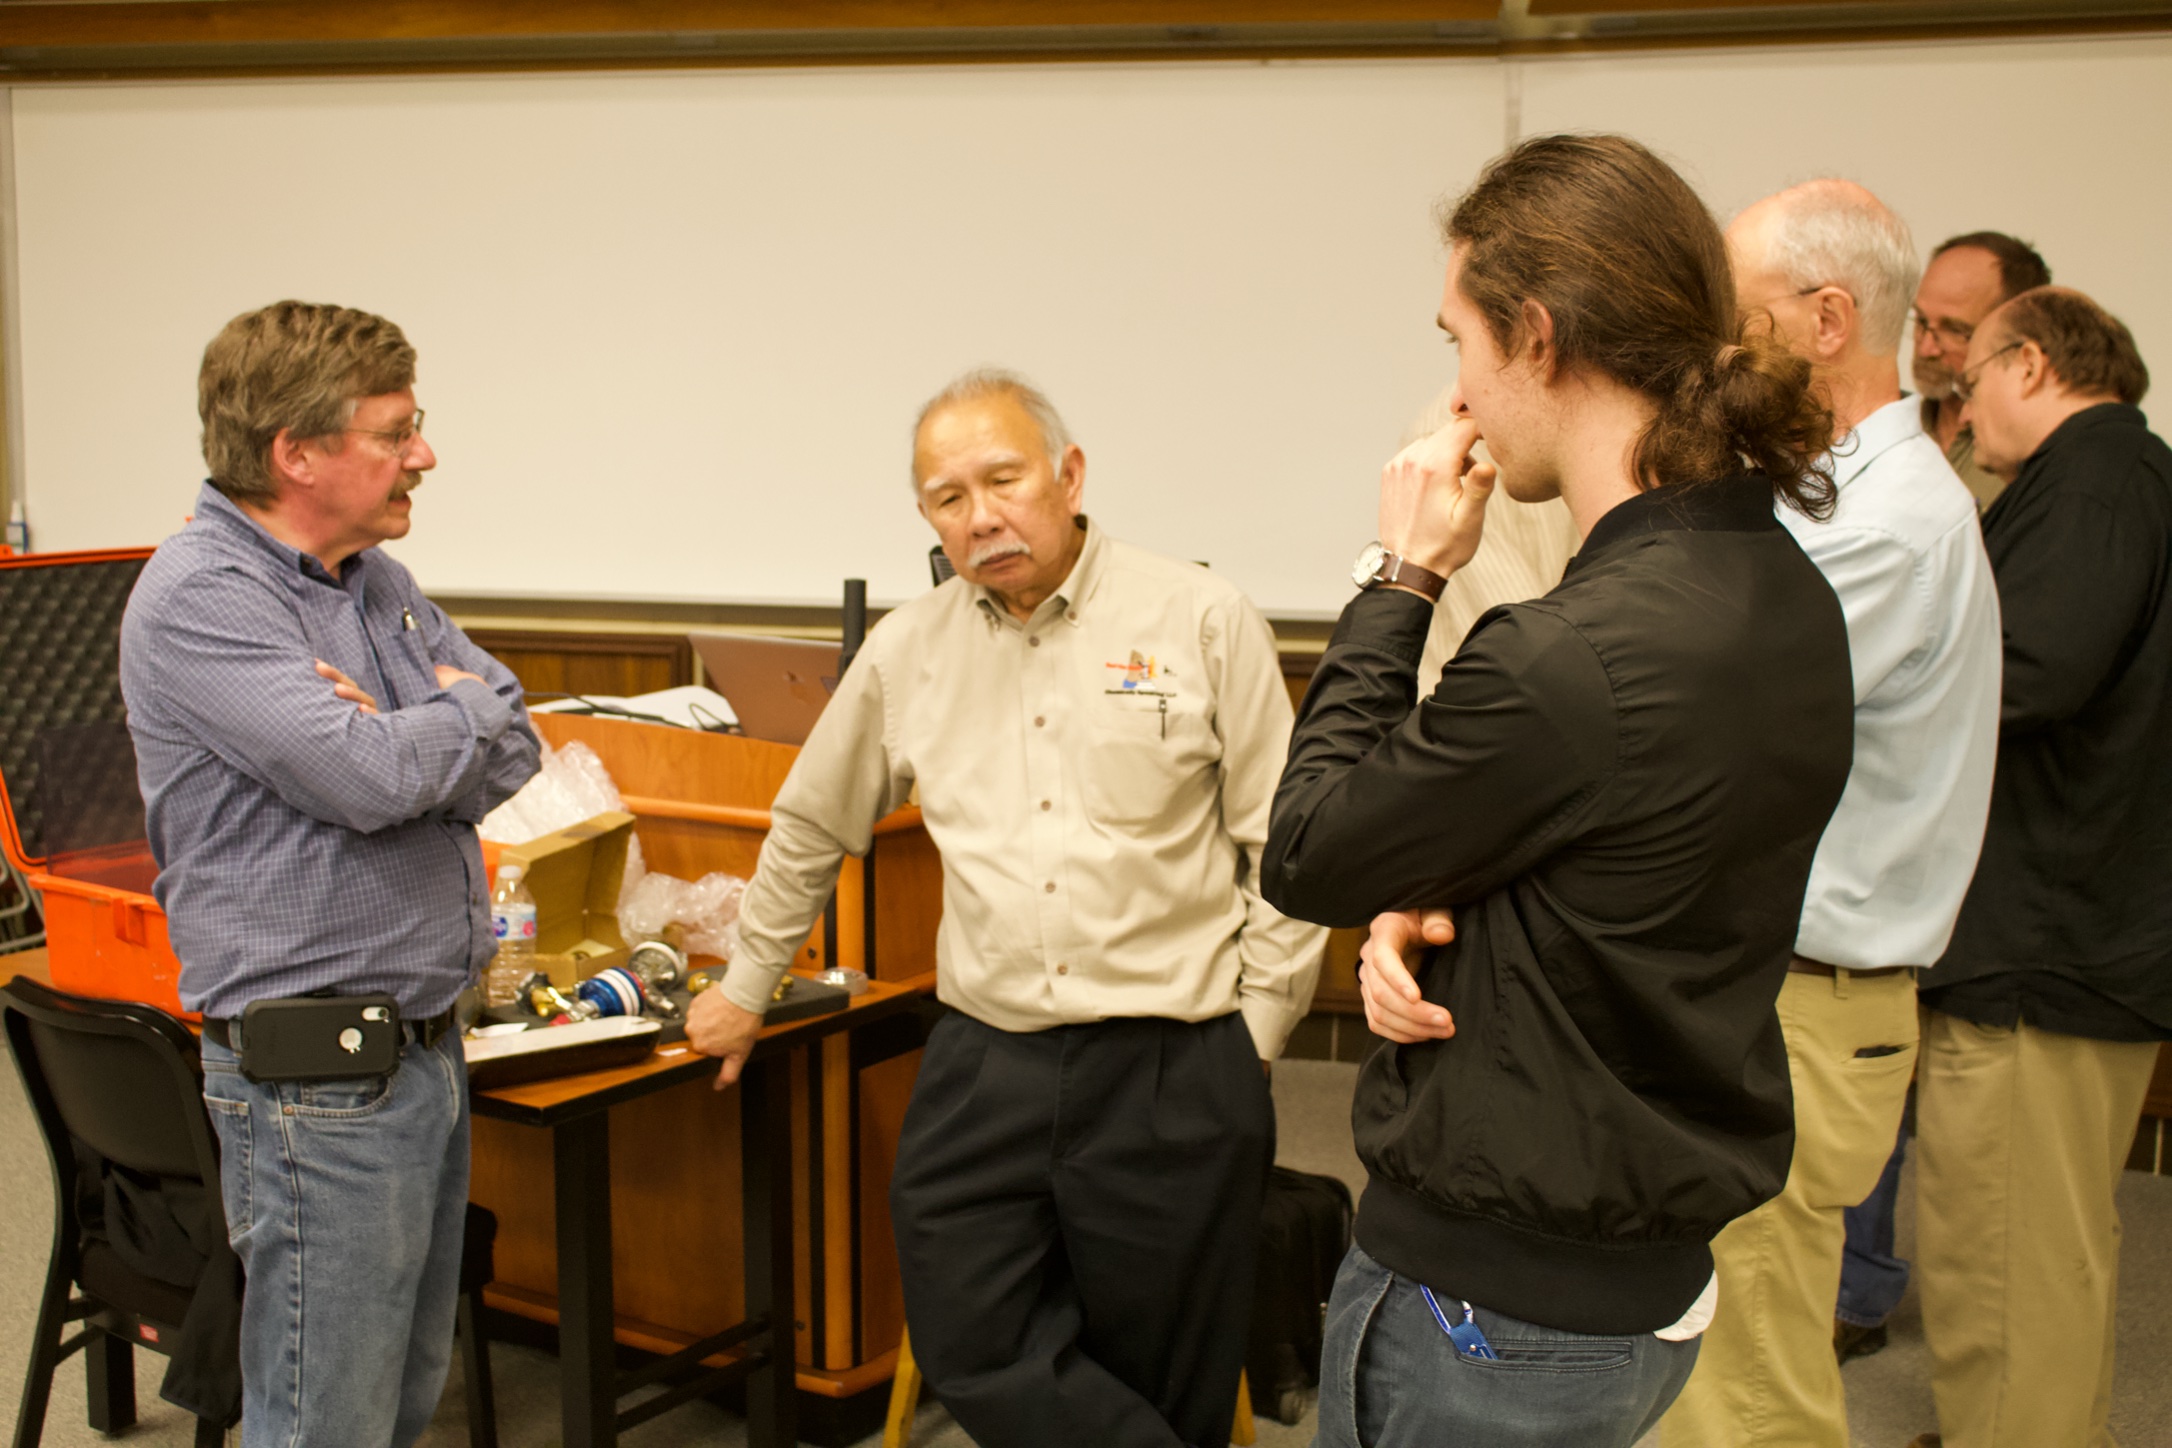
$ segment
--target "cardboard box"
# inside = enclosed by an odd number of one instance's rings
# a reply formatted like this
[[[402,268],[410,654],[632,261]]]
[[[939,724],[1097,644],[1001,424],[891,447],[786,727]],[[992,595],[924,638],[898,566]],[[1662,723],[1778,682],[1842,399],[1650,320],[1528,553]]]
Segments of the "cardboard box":
[[[605,812],[573,826],[518,845],[483,843],[493,891],[499,865],[516,863],[525,869],[524,881],[538,904],[537,967],[547,972],[553,984],[563,989],[605,968],[625,963],[630,950],[617,922],[616,908],[622,886],[634,817],[623,812]]]

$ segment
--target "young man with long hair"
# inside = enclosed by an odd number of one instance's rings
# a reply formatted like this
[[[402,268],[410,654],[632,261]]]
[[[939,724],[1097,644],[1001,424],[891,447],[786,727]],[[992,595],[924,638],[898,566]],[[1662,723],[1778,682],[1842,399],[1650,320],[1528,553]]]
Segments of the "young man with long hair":
[[[1682,178],[1633,141],[1606,136],[1534,138],[1495,161],[1444,219],[1450,255],[1439,322],[1462,353],[1456,422],[1391,461],[1383,477],[1379,534],[1300,713],[1263,863],[1267,896],[1287,913],[1326,924],[1372,926],[1361,976],[1370,1024],[1391,1042],[1362,1071],[1353,1122],[1370,1181],[1330,1307],[1318,1440],[1329,1448],[1459,1442],[1629,1447],[1682,1388],[1715,1299],[1711,1238],[1781,1188],[1793,1145],[1787,1066],[1775,1004],[1798,927],[1812,857],[1850,769],[1853,696],[1844,619],[1833,591],[1774,514],[1775,502],[1823,515],[1834,493],[1818,464],[1833,431],[1806,364],[1741,323],[1720,228]],[[1583,540],[1558,587],[1480,618],[1428,699],[1416,699],[1415,673],[1438,588],[1472,555],[1495,481],[1517,499],[1563,498]]]

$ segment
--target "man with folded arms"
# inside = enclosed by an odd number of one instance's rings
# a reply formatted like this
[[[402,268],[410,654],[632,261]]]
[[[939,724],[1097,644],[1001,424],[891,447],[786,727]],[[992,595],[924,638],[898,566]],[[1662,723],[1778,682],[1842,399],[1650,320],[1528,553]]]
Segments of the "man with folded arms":
[[[494,951],[476,823],[535,773],[540,752],[513,675],[470,642],[377,545],[408,534],[415,490],[436,462],[414,394],[415,350],[391,321],[353,309],[285,301],[233,319],[206,349],[198,386],[208,480],[188,527],[161,546],[141,575],[121,626],[121,675],[159,874],[154,889],[169,918],[183,1005],[204,1012],[205,1098],[220,1140],[227,1226],[248,1278],[242,1311],[243,1439],[247,1446],[411,1444],[431,1420],[449,1365],[469,1180],[468,1092],[453,1003]],[[398,1008],[399,1051],[390,1073],[324,1081],[266,1077],[240,1021],[251,1004],[320,996],[390,995]]]
[[[1996,771],[1983,850],[1949,947],[1921,989],[1926,1011],[1918,1083],[1917,1265],[1939,1422],[1950,1448],[2107,1444],[2119,1230],[2114,1194],[2162,1040],[2172,1039],[2172,905],[2164,871],[2172,841],[2172,454],[2137,407],[2149,378],[2128,328],[2081,292],[2046,286],[2006,302],[1977,329],[1957,383],[1982,463],[2011,482],[1982,520],[2003,616],[2004,668]]]
[[[914,793],[945,865],[936,993],[951,1008],[931,1034],[899,1141],[890,1197],[913,1350],[931,1386],[981,1448],[1160,1448],[1227,1443],[1241,1367],[1273,1117],[1264,1069],[1308,1007],[1325,934],[1276,913],[1259,895],[1259,858],[1292,715],[1270,629],[1242,593],[1204,568],[1158,557],[1108,537],[1082,513],[1085,459],[1046,397],[1014,375],[984,370],[961,377],[924,406],[914,435],[913,492],[959,576],[886,616],[871,632],[784,783],[740,918],[743,946],[721,986],[696,1000],[688,1037],[736,1078],[772,990],[830,895],[843,854],[867,851],[874,823]]]
[[[1916,275],[1915,251],[1905,225],[1866,189],[1830,179],[1790,188],[1745,210],[1727,230],[1740,308],[1807,362],[1834,415],[1835,510],[1821,522],[1784,509],[1778,514],[1834,588],[1847,621],[1855,696],[1853,761],[1843,797],[1819,844],[1779,1005],[1795,1113],[1794,1153],[1783,1193],[1730,1225],[1713,1241],[1722,1304],[1690,1381],[1662,1426],[1666,1448],[1847,1447],[1850,1435],[1829,1318],[1841,1268],[1845,1212],[1872,1192],[1893,1146],[1917,1054],[1916,968],[1931,966],[1946,946],[1981,843],[1996,741],[2000,655],[1996,594],[1971,498],[1901,391],[1895,357]]]

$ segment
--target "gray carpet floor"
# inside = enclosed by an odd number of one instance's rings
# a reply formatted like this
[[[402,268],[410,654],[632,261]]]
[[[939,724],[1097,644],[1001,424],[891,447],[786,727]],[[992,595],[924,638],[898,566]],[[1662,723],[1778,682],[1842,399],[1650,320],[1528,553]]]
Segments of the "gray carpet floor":
[[[2113,1429],[2122,1448],[2172,1448],[2172,1179],[2127,1173],[2119,1197],[2125,1224]],[[12,1427],[39,1282],[43,1277],[52,1213],[47,1163],[13,1071],[0,1069],[0,1373],[6,1374],[0,1432]],[[1912,1292],[1890,1325],[1891,1346],[1846,1368],[1852,1438],[1862,1448],[1899,1448],[1934,1425],[1920,1315]],[[1349,1139],[1348,1108],[1355,1065],[1293,1060],[1276,1067],[1275,1090],[1283,1165],[1340,1176],[1357,1188],[1362,1176]],[[505,1448],[554,1448],[558,1441],[556,1359],[517,1345],[492,1349]],[[738,1418],[705,1402],[660,1417],[623,1436],[630,1448],[671,1448],[695,1444],[734,1448],[745,1440]],[[145,1352],[138,1360],[140,1424],[126,1440],[141,1445],[189,1445],[192,1424],[156,1394],[164,1361]],[[58,1377],[44,1442],[54,1448],[109,1442],[86,1427],[82,1370],[72,1361]],[[466,1441],[458,1363],[435,1422],[421,1441],[429,1448],[452,1448]],[[916,1448],[970,1448],[971,1441],[937,1404],[923,1408],[912,1439]],[[1310,1419],[1293,1426],[1259,1422],[1261,1448],[1299,1448],[1313,1439]],[[1904,1185],[1900,1237],[1904,1256],[1912,1239],[1911,1193]]]

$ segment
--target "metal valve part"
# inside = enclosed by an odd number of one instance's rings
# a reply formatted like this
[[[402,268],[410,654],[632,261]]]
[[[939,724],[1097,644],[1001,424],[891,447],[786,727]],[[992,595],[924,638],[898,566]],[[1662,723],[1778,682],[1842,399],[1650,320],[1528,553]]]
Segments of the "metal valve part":
[[[683,1011],[667,994],[687,982],[687,959],[684,953],[666,941],[650,939],[634,946],[624,969],[640,981],[644,988],[648,1014],[673,1021],[682,1017]]]

